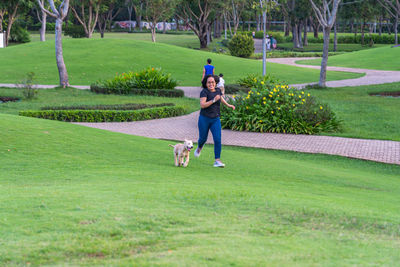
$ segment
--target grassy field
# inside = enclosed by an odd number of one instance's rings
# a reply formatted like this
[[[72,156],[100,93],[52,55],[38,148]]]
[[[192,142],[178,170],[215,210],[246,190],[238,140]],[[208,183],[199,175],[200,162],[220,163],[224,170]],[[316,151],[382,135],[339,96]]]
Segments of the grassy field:
[[[0,266],[70,265],[145,266],[155,265],[218,266],[234,265],[239,266],[304,266],[397,265],[400,260],[400,216],[398,212],[400,205],[400,167],[337,157],[242,148],[224,147],[222,156],[227,165],[225,169],[212,168],[212,148],[207,146],[199,159],[192,159],[187,169],[174,167],[170,142],[119,134],[66,123],[0,114],[0,230]]]
[[[117,39],[110,38],[106,39],[64,39],[64,56],[70,79],[70,83],[74,85],[88,85],[99,79],[111,78],[116,74],[132,70],[140,70],[149,66],[161,67],[167,72],[171,73],[174,78],[180,81],[180,85],[189,85],[194,86],[199,85],[203,67],[207,58],[211,57],[218,73],[223,72],[227,83],[233,82],[249,73],[260,73],[262,69],[262,62],[253,60],[234,57],[190,49],[159,43],[154,44],[146,41]],[[2,61],[0,68],[0,83],[15,83],[22,79],[25,74],[32,71],[36,73],[37,83],[48,84],[58,84],[58,73],[55,61],[53,40],[45,42],[36,42],[10,47],[0,50],[0,57]],[[269,73],[282,80],[292,83],[298,83],[313,82],[319,80],[319,70],[310,70],[270,63],[267,67]],[[360,74],[336,72],[328,72],[328,79],[333,80],[360,77]]]
[[[184,34],[180,35],[168,34],[156,34],[156,42],[161,43],[179,46],[182,47],[199,49],[200,45],[199,40],[196,35],[192,34],[193,35]],[[147,41],[151,41],[151,33],[105,33],[105,39],[121,39],[132,40]],[[40,35],[32,32],[31,37],[32,42],[40,42]],[[55,35],[47,32],[46,37],[46,41],[51,41],[55,39]],[[94,33],[92,38],[97,39],[101,39],[99,33]],[[63,36],[64,39],[71,39],[71,37],[67,36]],[[214,41],[217,42],[221,40],[219,39]],[[213,46],[213,42],[211,46]]]
[[[400,83],[365,86],[337,88],[330,88],[315,90],[309,90],[309,92],[323,102],[328,103],[332,109],[343,122],[343,131],[340,133],[328,133],[331,135],[360,138],[377,139],[382,139],[400,141],[400,119],[399,121],[400,113],[399,107],[400,105],[400,98],[372,96],[369,93],[400,91]]]
[[[372,69],[383,70],[389,70],[400,71],[400,64],[398,64],[398,59],[400,56],[400,47],[393,48],[390,46],[385,46],[380,48],[364,50],[335,56],[329,58],[328,63],[329,66],[336,66],[358,68]],[[319,58],[315,60],[301,60],[297,63],[312,65],[319,65],[321,61]]]

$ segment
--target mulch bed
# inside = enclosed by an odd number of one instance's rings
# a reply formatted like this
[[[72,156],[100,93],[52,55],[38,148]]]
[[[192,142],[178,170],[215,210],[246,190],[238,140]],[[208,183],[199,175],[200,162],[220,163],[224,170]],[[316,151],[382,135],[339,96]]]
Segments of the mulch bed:
[[[398,92],[384,92],[374,93],[370,93],[371,96],[378,96],[393,97],[400,97],[400,91],[396,91]]]
[[[13,102],[21,100],[19,99],[21,98],[11,97],[0,96],[0,103],[3,102],[11,102],[9,101]]]

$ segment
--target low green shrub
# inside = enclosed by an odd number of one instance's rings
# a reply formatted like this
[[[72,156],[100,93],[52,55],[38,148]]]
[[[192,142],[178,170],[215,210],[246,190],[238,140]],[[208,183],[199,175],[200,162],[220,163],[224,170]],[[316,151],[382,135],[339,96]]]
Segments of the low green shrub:
[[[148,109],[132,110],[44,110],[36,111],[32,110],[20,111],[18,115],[22,116],[39,118],[55,120],[71,122],[123,122],[145,120],[164,118],[183,115],[185,111],[184,107],[169,106],[167,107],[160,107]]]
[[[62,30],[64,30],[64,34],[73,38],[82,38],[86,37],[86,34],[84,29],[83,26],[79,25],[69,25]]]
[[[35,74],[34,72],[31,72],[27,73],[25,78],[21,80],[19,84],[18,83],[18,87],[22,89],[22,93],[25,99],[29,100],[35,98],[36,98],[37,94],[38,94],[38,90],[34,88],[34,78]]]
[[[327,105],[319,103],[316,99],[306,92],[288,88],[288,85],[282,85],[273,82],[267,83],[263,81],[257,81],[255,86],[246,94],[235,95],[227,101],[236,106],[235,110],[230,109],[223,106],[221,114],[221,123],[223,128],[242,131],[263,132],[287,133],[302,134],[312,134],[329,131],[338,131],[340,124],[333,113]]]
[[[127,104],[105,105],[89,105],[67,106],[49,106],[41,107],[41,110],[135,110],[149,108],[160,107],[169,106],[173,106],[176,104],[172,103],[151,104],[137,103],[127,103]]]
[[[247,58],[251,56],[254,52],[254,42],[252,38],[252,37],[245,35],[240,34],[236,34],[231,40],[228,44],[228,47],[230,51],[231,55],[239,57]]]
[[[22,43],[27,43],[31,41],[29,32],[24,28],[18,25],[13,25],[15,26],[11,28],[10,36],[10,40],[11,42]]]
[[[177,81],[171,78],[171,74],[164,74],[160,68],[148,68],[138,72],[129,71],[121,74],[117,74],[114,78],[97,82],[91,85],[91,91],[98,93],[109,94],[134,94],[177,97],[182,97],[184,94],[182,90],[173,89],[177,86]]]
[[[277,58],[296,57],[322,57],[323,52],[303,52],[285,51],[275,51],[271,52],[267,52],[266,57],[269,58]],[[261,53],[256,53],[258,54],[254,54],[251,58],[258,59],[262,59],[263,54]],[[346,52],[328,52],[329,56],[333,56],[343,54]]]

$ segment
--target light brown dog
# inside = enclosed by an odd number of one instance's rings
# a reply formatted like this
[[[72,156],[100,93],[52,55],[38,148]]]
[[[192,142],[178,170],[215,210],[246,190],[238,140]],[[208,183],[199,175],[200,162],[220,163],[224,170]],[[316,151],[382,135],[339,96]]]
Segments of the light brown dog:
[[[174,151],[174,156],[175,166],[180,166],[187,167],[189,162],[189,159],[190,151],[193,147],[193,142],[190,140],[186,140],[186,138],[183,144],[179,143],[180,144],[172,145],[171,144],[168,146],[174,147],[173,153]]]

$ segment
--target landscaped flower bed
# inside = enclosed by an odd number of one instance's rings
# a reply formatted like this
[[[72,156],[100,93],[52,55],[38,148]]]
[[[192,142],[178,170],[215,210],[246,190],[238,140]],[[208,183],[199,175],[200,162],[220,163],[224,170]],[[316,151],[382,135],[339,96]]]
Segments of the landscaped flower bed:
[[[319,101],[308,93],[294,89],[289,88],[288,85],[273,82],[270,78],[266,79],[260,77],[252,76],[253,87],[247,94],[234,95],[228,102],[236,106],[236,110],[228,109],[223,106],[221,117],[222,127],[234,130],[244,131],[286,133],[303,134],[313,134],[321,132],[334,131],[338,131],[340,125],[338,120],[335,115],[326,104],[319,103]]]

